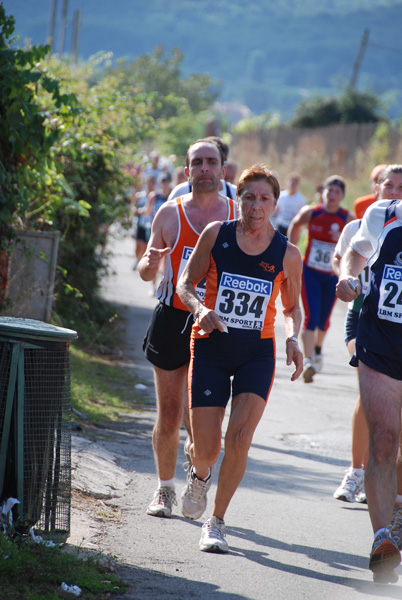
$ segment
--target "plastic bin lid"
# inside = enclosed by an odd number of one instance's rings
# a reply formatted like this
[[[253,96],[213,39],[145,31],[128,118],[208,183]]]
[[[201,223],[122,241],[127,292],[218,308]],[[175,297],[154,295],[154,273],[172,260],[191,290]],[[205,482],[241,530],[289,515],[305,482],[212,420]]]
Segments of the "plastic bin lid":
[[[76,331],[60,327],[34,319],[30,319],[13,317],[0,317],[0,335],[5,335],[7,334],[27,338],[25,337],[36,338],[49,338],[54,339],[58,338],[64,340],[77,338],[77,333]]]

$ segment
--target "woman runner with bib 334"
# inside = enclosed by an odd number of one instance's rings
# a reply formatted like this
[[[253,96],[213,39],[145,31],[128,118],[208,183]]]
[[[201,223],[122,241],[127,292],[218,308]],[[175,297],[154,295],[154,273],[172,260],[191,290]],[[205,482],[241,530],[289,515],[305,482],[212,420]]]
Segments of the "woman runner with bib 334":
[[[190,418],[193,441],[189,449],[191,460],[186,487],[182,495],[182,512],[187,518],[198,519],[206,509],[206,497],[221,448],[222,424],[227,404],[232,394],[231,410],[225,438],[225,452],[220,469],[216,495],[211,517],[203,524],[199,547],[204,552],[228,552],[228,545],[225,539],[224,520],[225,512],[245,472],[248,454],[255,430],[263,414],[273,381],[275,366],[275,339],[274,334],[275,302],[280,290],[285,319],[287,365],[294,363],[295,369],[291,377],[294,382],[303,370],[303,357],[297,341],[301,320],[299,301],[302,265],[299,250],[271,226],[270,219],[276,205],[280,190],[278,181],[266,167],[254,166],[242,173],[238,183],[237,193],[240,217],[237,221],[212,223],[204,229],[178,284],[178,292],[182,300],[196,319],[192,332],[189,377],[189,398]],[[195,284],[206,276],[206,292],[204,304],[200,301],[195,291]]]

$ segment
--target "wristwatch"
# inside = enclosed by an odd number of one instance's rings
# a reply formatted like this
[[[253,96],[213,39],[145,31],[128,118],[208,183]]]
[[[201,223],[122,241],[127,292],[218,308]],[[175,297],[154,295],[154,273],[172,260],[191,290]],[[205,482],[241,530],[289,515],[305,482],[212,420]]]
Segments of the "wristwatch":
[[[356,282],[353,279],[349,279],[347,283],[348,283],[349,287],[355,292],[357,292],[357,286]]]
[[[294,336],[290,336],[292,337],[288,337],[286,340],[286,343],[290,342],[290,341],[298,343],[298,341],[296,337]]]

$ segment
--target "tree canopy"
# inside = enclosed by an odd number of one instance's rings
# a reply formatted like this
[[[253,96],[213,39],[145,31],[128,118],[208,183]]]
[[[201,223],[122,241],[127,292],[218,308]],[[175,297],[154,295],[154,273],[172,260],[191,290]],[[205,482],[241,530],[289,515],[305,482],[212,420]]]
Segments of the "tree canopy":
[[[125,60],[119,60],[117,68],[112,68],[112,72],[119,73],[124,84],[131,86],[139,92],[155,95],[155,105],[153,115],[155,119],[175,117],[179,115],[184,100],[187,104],[192,113],[196,114],[210,107],[218,95],[218,84],[212,80],[208,74],[192,74],[184,78],[181,69],[183,57],[182,51],[176,47],[166,52],[161,44],[148,55],[142,55],[130,63]]]
[[[357,123],[378,122],[386,118],[379,99],[372,92],[360,92],[350,87],[346,87],[339,96],[327,96],[329,97],[317,96],[306,99],[296,106],[294,116],[291,120],[291,125],[295,127],[306,128],[313,128],[336,124],[346,124]]]

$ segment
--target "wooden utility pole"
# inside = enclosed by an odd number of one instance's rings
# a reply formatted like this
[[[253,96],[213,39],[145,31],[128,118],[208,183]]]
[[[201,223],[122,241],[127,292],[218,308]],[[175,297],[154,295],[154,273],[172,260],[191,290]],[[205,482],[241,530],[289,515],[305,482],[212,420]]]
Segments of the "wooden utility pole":
[[[366,28],[364,31],[362,38],[358,55],[356,59],[351,80],[350,83],[350,87],[354,89],[356,82],[359,70],[363,57],[368,42],[369,34],[369,30]]]
[[[81,8],[77,9],[74,13],[73,28],[73,35],[72,52],[74,60],[77,64],[78,60],[79,38],[81,23]]]
[[[65,38],[67,23],[68,1],[69,0],[63,0],[62,13],[61,29],[60,48],[60,58],[62,57],[64,53],[65,43]]]
[[[49,44],[51,48],[51,52],[53,52],[54,48],[54,36],[55,26],[57,7],[57,0],[53,0],[52,3],[50,25],[48,44]]]

